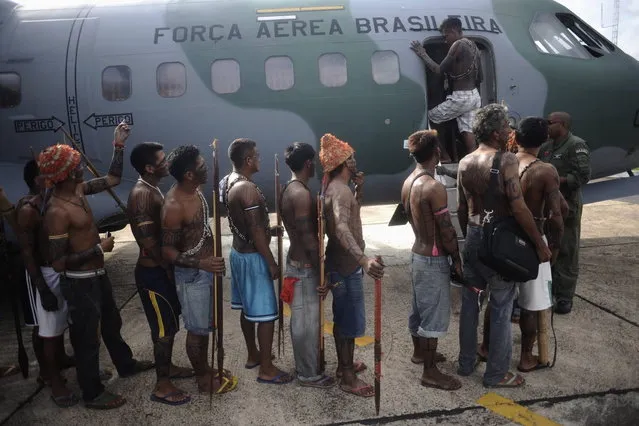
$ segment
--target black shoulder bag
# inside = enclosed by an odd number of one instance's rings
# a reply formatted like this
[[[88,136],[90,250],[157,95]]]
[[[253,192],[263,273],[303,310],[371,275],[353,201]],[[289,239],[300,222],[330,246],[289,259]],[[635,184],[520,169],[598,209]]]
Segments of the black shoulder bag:
[[[499,186],[500,162],[502,153],[497,151],[493,161],[488,189],[484,198],[484,207],[486,215],[483,224],[483,235],[478,258],[486,265],[494,270],[506,280],[518,282],[524,282],[538,278],[539,259],[534,245],[513,216],[493,216]]]
[[[428,172],[425,171],[418,174],[413,180],[409,189],[408,199],[408,212],[405,208],[403,202],[399,202],[389,222],[388,226],[399,226],[404,225],[409,222],[410,216],[410,197],[412,190],[414,184],[417,179],[425,175],[429,175],[431,178],[435,178]]]

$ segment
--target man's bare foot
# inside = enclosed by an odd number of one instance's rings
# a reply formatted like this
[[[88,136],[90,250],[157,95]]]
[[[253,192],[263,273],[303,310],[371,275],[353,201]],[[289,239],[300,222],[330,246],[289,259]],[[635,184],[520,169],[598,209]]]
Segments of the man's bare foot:
[[[195,376],[198,384],[198,389],[200,393],[212,393],[221,394],[229,392],[233,390],[237,387],[238,382],[236,376],[230,379],[226,377],[222,376],[222,382],[220,382],[220,378],[214,375],[212,379],[209,373],[203,376]]]
[[[441,372],[436,368],[428,369],[422,376],[421,381],[422,386],[445,390],[451,391],[456,390],[461,388],[461,382],[451,376],[446,375]]]
[[[354,373],[356,374],[360,373],[367,369],[367,366],[364,362],[360,361],[356,361],[353,363]],[[339,367],[336,370],[336,377],[341,379],[342,375],[341,367],[337,366]]]
[[[192,368],[175,366],[174,364],[171,364],[169,378],[172,379],[183,379],[192,377],[196,374]]]
[[[424,360],[421,356],[415,353],[414,353],[412,357],[411,358],[411,362],[415,364],[423,364]],[[438,363],[444,362],[446,361],[446,357],[442,354],[438,352],[436,352],[436,357],[435,362]]]
[[[356,378],[352,383],[348,384],[342,380],[339,386],[342,391],[358,396],[363,397],[371,397],[375,395],[375,390],[373,386],[366,383],[358,378]]]
[[[245,367],[247,369],[252,369],[260,365],[261,361],[260,360],[260,355],[259,353],[255,356],[251,356],[249,353]],[[275,355],[271,354],[271,360],[275,360]]]
[[[153,401],[165,403],[169,405],[179,405],[190,401],[191,399],[189,394],[182,390],[176,387],[169,381],[162,381],[157,384],[152,394],[151,398]]]
[[[258,376],[257,381],[261,383],[278,384],[284,384],[292,382],[295,378],[290,374],[285,372],[279,369],[272,364],[269,368],[263,368],[261,365]]]

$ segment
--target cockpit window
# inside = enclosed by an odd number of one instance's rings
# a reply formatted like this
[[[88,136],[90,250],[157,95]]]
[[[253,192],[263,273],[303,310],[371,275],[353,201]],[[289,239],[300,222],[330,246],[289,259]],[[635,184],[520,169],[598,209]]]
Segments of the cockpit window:
[[[568,13],[559,13],[555,15],[541,13],[536,16],[530,27],[530,33],[537,49],[542,53],[584,59],[593,59],[614,51],[614,46],[577,17]]]
[[[593,56],[598,57],[613,52],[615,49],[614,45],[581,20],[573,15],[566,13],[558,13],[556,16],[567,29]]]
[[[590,59],[591,55],[587,52],[579,42],[565,26],[554,16],[550,14],[538,14],[533,21],[530,27],[530,33],[538,50],[543,53],[569,57],[585,59]]]
[[[12,108],[18,106],[21,101],[21,77],[16,73],[9,72],[11,73],[0,73],[0,108]]]

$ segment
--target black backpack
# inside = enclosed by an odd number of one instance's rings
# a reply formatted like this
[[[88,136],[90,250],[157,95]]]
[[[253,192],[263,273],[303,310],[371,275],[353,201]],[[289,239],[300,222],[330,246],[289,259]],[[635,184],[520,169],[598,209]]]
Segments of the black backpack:
[[[497,190],[499,186],[500,162],[502,153],[498,151],[495,155],[490,173],[491,173],[488,189],[484,197],[484,207],[486,214],[484,221],[482,242],[478,253],[480,261],[491,268],[508,281],[525,282],[537,278],[540,263],[535,246],[513,216],[493,216]]]

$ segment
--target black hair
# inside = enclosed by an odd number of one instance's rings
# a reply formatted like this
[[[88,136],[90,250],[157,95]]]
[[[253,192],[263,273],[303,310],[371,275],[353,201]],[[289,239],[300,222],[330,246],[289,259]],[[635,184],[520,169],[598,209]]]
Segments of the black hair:
[[[194,145],[184,145],[178,147],[170,153],[168,161],[169,163],[169,172],[178,182],[182,182],[186,173],[186,172],[195,170],[198,159],[200,155],[199,149]]]
[[[315,150],[310,144],[298,142],[296,142],[286,148],[285,155],[285,162],[293,172],[297,172],[301,170],[304,166],[305,162],[309,160],[313,160],[315,156]]]
[[[433,158],[434,155],[439,144],[437,133],[429,130],[422,130],[417,132],[416,132],[409,136],[408,144],[411,156],[414,158],[417,163],[422,163]]]
[[[140,175],[144,175],[146,171],[145,170],[146,165],[150,165],[155,166],[155,157],[157,152],[163,150],[163,145],[155,142],[144,142],[135,146],[131,152],[130,161],[133,167]]]
[[[447,29],[451,29],[456,30],[460,32],[462,32],[462,24],[460,19],[455,17],[452,17],[445,19],[441,24],[439,29],[441,33],[442,32]]]
[[[40,174],[39,168],[36,160],[32,159],[27,162],[24,167],[23,172],[23,178],[30,190],[35,188],[35,181],[36,177]]]
[[[256,142],[250,139],[246,138],[240,138],[234,140],[231,144],[228,149],[228,154],[229,158],[237,170],[241,169],[243,165],[245,159],[250,150],[256,146]]]
[[[520,122],[519,127],[516,131],[516,140],[517,144],[525,148],[536,148],[541,146],[548,138],[548,123],[546,119],[539,117],[528,117]]]

